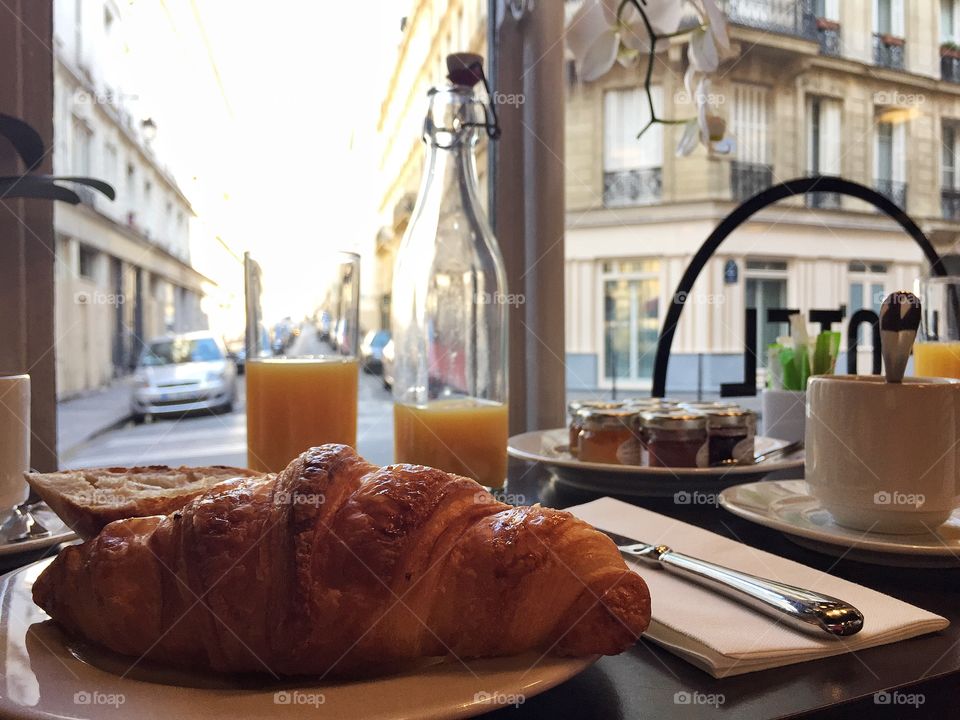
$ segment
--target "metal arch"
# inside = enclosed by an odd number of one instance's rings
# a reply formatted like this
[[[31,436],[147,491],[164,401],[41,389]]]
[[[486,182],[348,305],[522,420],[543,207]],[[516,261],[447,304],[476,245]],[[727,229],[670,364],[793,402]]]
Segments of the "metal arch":
[[[667,371],[674,334],[684,305],[696,280],[710,258],[729,235],[757,212],[783,199],[812,192],[831,192],[855,197],[869,203],[899,224],[915,241],[929,261],[932,273],[939,276],[947,275],[942,260],[922,231],[906,212],[886,197],[861,184],[833,176],[812,176],[787,181],[764,190],[746,201],[731,212],[708,237],[689,264],[672,296],[671,305],[663,324],[659,338],[654,366],[652,396],[665,397]]]

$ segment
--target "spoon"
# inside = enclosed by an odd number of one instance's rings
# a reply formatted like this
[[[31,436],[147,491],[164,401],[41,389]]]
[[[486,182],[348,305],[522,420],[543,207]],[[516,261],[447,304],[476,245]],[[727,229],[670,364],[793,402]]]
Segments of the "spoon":
[[[711,467],[717,467],[741,465],[755,465],[779,457],[793,454],[804,448],[804,441],[797,441],[776,449],[755,455],[752,460],[742,461],[733,458],[720,461],[711,464]]]
[[[32,514],[28,505],[24,504],[12,509],[10,514],[0,527],[0,537],[10,544],[49,536],[51,532],[41,524]]]
[[[921,321],[921,302],[914,294],[904,291],[897,291],[890,294],[881,305],[879,319],[881,342],[881,349],[887,383],[898,383],[902,381],[911,350]]]

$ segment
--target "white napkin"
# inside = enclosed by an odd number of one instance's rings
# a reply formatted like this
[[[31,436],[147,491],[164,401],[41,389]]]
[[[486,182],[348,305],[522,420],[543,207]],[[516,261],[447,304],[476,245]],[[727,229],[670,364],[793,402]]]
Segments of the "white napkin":
[[[821,592],[850,602],[865,615],[863,630],[848,638],[821,637],[794,629],[722,595],[653,566],[628,562],[648,583],[652,600],[652,621],[645,636],[718,678],[777,667],[877,646],[944,629],[950,624],[946,619],[886,595],[668,517],[607,497],[567,509],[593,526],[646,542],[667,545],[676,551],[748,573]]]

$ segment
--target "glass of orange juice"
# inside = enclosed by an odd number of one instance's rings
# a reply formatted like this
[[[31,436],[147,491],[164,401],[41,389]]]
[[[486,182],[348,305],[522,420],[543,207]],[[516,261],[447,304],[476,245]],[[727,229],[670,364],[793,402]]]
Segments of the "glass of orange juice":
[[[922,321],[918,340],[914,346],[914,375],[922,377],[937,377],[960,378],[960,277],[933,277],[920,282],[920,297],[922,305]]]
[[[248,254],[245,258],[246,332],[246,401],[248,464],[251,469],[278,473],[307,448],[327,443],[355,445],[357,429],[358,378],[359,256],[352,253],[336,253],[322,263],[322,270],[302,292],[291,292],[289,277],[284,274],[268,275]]]

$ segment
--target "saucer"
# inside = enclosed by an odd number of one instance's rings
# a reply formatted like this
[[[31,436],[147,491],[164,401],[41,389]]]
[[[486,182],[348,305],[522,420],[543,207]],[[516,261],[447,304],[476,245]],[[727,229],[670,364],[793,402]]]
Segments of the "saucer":
[[[75,533],[63,523],[61,519],[44,503],[35,503],[29,508],[34,517],[51,533],[47,536],[15,542],[9,542],[0,537],[0,558],[41,550],[58,544],[76,539]]]
[[[837,525],[831,515],[810,492],[808,484],[802,480],[783,480],[741,484],[724,489],[719,496],[720,505],[735,515],[782,532],[796,544],[818,552],[874,564],[909,567],[960,567],[960,509],[955,510],[945,523],[922,534],[908,535],[894,535],[859,531]]]

